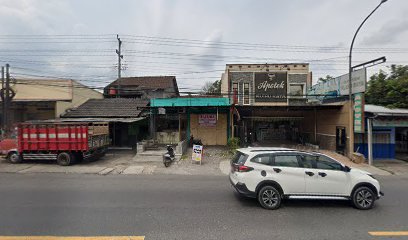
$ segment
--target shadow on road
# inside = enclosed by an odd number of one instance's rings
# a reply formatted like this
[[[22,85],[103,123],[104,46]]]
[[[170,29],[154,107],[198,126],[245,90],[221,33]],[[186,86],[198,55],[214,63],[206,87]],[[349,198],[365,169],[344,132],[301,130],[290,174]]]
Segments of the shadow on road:
[[[343,200],[297,200],[299,199],[294,200],[284,199],[282,202],[282,206],[280,207],[295,208],[309,208],[307,209],[314,208],[336,208],[341,209],[348,208],[352,208],[352,207],[349,201]],[[253,208],[251,207],[261,208],[261,207],[256,199],[242,196],[235,192],[234,193],[235,199],[244,207]]]

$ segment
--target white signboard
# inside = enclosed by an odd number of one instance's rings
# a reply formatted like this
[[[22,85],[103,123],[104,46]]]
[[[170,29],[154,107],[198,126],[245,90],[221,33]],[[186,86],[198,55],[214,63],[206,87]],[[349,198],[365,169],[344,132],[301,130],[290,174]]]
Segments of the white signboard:
[[[199,117],[199,126],[210,127],[215,127],[217,122],[216,114],[200,114]]]
[[[195,162],[200,162],[200,166],[201,165],[203,150],[203,146],[201,145],[193,145],[192,157],[192,161]]]
[[[352,72],[352,94],[365,92],[366,88],[366,69],[364,68],[359,70]],[[349,74],[346,74],[336,78],[340,84],[340,95],[348,95],[349,93]]]
[[[332,80],[317,84],[311,87],[311,90],[307,93],[312,96],[310,99],[320,99],[324,98],[324,95],[339,95],[349,95],[349,76],[350,75],[347,74],[337,77]],[[352,92],[353,94],[365,92],[366,88],[366,68],[352,72]]]

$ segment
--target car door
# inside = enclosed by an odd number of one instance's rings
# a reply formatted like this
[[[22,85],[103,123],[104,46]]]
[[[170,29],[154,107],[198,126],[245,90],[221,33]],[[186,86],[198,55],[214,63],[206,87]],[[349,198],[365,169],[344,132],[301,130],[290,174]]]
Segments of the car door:
[[[305,177],[306,193],[312,195],[328,195],[345,196],[347,195],[346,190],[350,181],[350,177],[348,172],[345,172],[343,167],[341,164],[327,156],[318,154],[314,159],[313,168],[305,168]]]
[[[276,153],[272,155],[272,168],[275,173],[276,180],[281,186],[283,188],[284,194],[303,194],[305,191],[305,185],[304,170],[300,164],[300,156],[295,153]]]

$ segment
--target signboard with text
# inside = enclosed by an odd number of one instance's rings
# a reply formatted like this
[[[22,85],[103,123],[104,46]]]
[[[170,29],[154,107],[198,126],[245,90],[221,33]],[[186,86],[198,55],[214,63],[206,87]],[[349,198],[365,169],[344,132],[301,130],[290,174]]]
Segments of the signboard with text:
[[[255,92],[255,102],[287,102],[287,72],[266,72],[264,73],[255,73]]]
[[[364,94],[360,93],[356,93],[354,97],[354,132],[357,133],[364,133]]]
[[[199,162],[201,165],[203,150],[203,146],[201,145],[193,145],[192,157],[192,161],[195,162]]]
[[[308,95],[314,96],[315,98],[320,99],[327,95],[335,95],[333,96],[348,95],[349,93],[349,74],[344,74],[331,80],[313,85],[308,93]],[[366,89],[366,69],[364,68],[359,70],[353,71],[352,76],[352,94],[360,93],[364,93]]]
[[[199,126],[208,127],[215,127],[217,122],[216,114],[199,114],[199,122],[198,120]]]

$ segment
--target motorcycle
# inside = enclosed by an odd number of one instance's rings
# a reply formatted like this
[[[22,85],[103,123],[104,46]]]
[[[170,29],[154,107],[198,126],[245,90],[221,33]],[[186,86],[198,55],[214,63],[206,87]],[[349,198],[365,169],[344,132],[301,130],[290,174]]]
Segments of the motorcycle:
[[[174,150],[171,145],[167,145],[167,151],[163,156],[163,162],[165,167],[169,167],[171,163],[175,160],[175,155]]]

